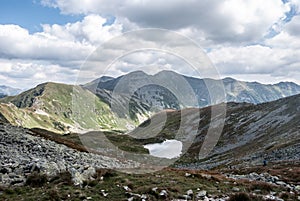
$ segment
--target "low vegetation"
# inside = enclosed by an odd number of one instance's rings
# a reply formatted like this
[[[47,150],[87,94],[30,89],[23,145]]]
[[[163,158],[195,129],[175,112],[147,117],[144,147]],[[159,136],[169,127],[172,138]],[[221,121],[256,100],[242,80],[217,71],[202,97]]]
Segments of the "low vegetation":
[[[220,197],[229,196],[229,201],[243,201],[262,200],[262,196],[268,194],[270,189],[279,194],[285,190],[279,187],[273,188],[266,188],[267,184],[263,185],[262,183],[256,184],[249,182],[239,182],[229,179],[218,173],[213,171],[202,171],[180,170],[168,168],[157,172],[145,174],[129,174],[107,169],[98,169],[92,179],[86,182],[81,186],[73,186],[70,173],[62,173],[50,179],[44,175],[36,173],[29,175],[25,186],[17,187],[0,187],[0,200],[36,200],[38,197],[38,200],[110,200],[114,201],[126,200],[137,195],[143,195],[147,197],[147,200],[169,200],[181,198],[187,191],[192,190],[194,199],[197,193],[201,190],[207,191],[207,194],[214,195],[215,198]],[[288,200],[295,200],[297,195],[286,192],[280,195]],[[254,187],[266,190],[259,193],[253,194]],[[164,197],[159,193],[164,190],[168,193]],[[233,188],[238,188],[242,192],[236,192]]]

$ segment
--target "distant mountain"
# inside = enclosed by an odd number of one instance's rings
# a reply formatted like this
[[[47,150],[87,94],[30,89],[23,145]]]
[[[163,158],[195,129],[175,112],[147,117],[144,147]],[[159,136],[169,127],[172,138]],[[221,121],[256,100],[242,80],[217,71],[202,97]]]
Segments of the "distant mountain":
[[[98,79],[83,86],[102,97],[99,92],[103,90],[114,91],[117,86],[118,89],[122,88],[124,95],[130,93],[131,89],[139,89],[135,91],[135,95],[139,97],[140,101],[144,102],[152,106],[159,106],[163,108],[174,108],[172,109],[184,108],[188,106],[193,107],[204,107],[213,104],[217,104],[211,102],[208,88],[205,84],[209,84],[211,89],[218,90],[222,90],[220,84],[220,80],[206,79],[202,79],[191,77],[181,75],[171,71],[162,71],[152,76],[140,71],[136,71],[116,78],[102,79]],[[267,102],[294,95],[300,93],[300,86],[291,82],[283,82],[273,85],[269,84],[267,85],[256,82],[246,82],[240,81],[230,78],[226,78],[221,80],[224,85],[226,96],[226,102],[245,102],[257,104]],[[190,85],[186,87],[191,87],[195,95],[191,93],[184,92],[180,95],[185,96],[183,100],[190,100],[196,97],[197,101],[197,105],[185,105],[177,100],[174,99],[174,95],[167,89],[156,83],[163,83],[168,82],[172,83],[173,87],[179,91],[184,89],[182,85]],[[150,83],[146,86],[140,87],[145,83]]]
[[[28,128],[40,128],[59,133],[78,132],[93,130],[126,130],[130,127],[131,129],[141,122],[132,120],[127,116],[119,117],[113,113],[108,105],[88,90],[78,86],[54,83],[45,83],[15,96],[6,97],[1,100],[0,111],[1,116],[12,124]]]
[[[2,98],[6,96],[13,96],[18,94],[22,91],[19,89],[13,88],[8,86],[2,85],[0,87],[0,98]]]

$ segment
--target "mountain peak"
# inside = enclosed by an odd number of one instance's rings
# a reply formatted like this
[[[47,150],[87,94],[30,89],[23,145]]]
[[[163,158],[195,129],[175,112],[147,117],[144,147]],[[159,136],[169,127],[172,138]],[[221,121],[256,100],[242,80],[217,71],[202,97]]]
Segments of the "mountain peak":
[[[123,76],[150,76],[148,74],[141,70],[136,70],[138,71],[133,71]]]
[[[226,83],[231,82],[238,81],[233,78],[229,77],[226,77],[222,79],[223,81],[224,82],[228,82]]]

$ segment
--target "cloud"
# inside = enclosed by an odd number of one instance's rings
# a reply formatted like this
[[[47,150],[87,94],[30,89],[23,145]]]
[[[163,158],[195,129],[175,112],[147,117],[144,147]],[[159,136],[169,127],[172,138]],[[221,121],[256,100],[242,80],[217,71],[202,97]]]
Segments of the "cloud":
[[[269,83],[273,83],[277,81],[290,80],[295,82],[300,83],[300,74],[299,70],[300,64],[300,50],[277,48],[273,48],[265,46],[259,45],[252,45],[254,46],[236,47],[225,47],[211,51],[209,54],[209,56],[223,76],[231,76],[243,78],[245,80],[249,80],[250,76],[252,79],[256,77],[265,77],[261,81]]]
[[[42,32],[31,34],[25,29],[17,25],[0,25],[0,55],[2,58],[25,59],[47,60],[58,61],[73,61],[84,60],[98,45],[111,38],[122,33],[122,24],[115,24],[104,26],[103,25],[107,20],[97,15],[90,15],[85,17],[82,21],[60,25],[56,24],[52,25],[44,24]]]
[[[283,19],[293,3],[285,4],[280,0],[267,0],[263,1],[253,0],[227,0],[223,1],[215,0],[206,0],[202,1],[190,0],[185,1],[179,0],[167,0],[163,3],[159,0],[118,0],[114,1],[98,0],[93,1],[87,0],[82,0],[79,5],[76,0],[41,0],[44,5],[50,6],[58,8],[65,14],[86,14],[95,13],[104,16],[109,15],[113,15],[121,19],[126,18],[131,22],[135,23],[144,28],[149,27],[162,28],[176,30],[192,27],[196,28],[201,32],[205,33],[206,39],[213,40],[218,43],[229,42],[249,42],[257,40],[263,37],[275,23]]]
[[[88,44],[96,46],[112,38],[113,37],[121,34],[123,29],[122,24],[116,23],[109,25],[105,25],[107,21],[106,19],[101,17],[98,15],[88,15],[81,21],[73,23],[69,23],[65,25],[56,25],[58,24],[51,25],[47,24],[43,25],[43,29],[44,33],[48,34],[57,38],[58,39],[70,41],[79,42],[83,44]]]
[[[71,60],[84,59],[91,51],[93,47],[84,44],[67,40],[63,40],[44,32],[29,34],[28,30],[24,29],[17,25],[0,25],[0,55],[2,58],[21,59],[51,60],[63,60],[67,59]]]
[[[23,89],[27,89],[34,86],[38,85],[38,84],[51,81],[54,82],[70,83],[73,84],[76,82],[76,78],[78,74],[78,70],[74,69],[67,68],[43,62],[32,61],[16,60],[9,60],[1,59],[0,64],[1,68],[0,69],[1,76],[0,77],[0,83],[3,83],[7,85],[12,86]]]
[[[286,30],[289,34],[293,36],[298,36],[299,38],[300,34],[300,17],[299,15],[294,17],[293,18],[290,23],[289,22],[286,26]]]

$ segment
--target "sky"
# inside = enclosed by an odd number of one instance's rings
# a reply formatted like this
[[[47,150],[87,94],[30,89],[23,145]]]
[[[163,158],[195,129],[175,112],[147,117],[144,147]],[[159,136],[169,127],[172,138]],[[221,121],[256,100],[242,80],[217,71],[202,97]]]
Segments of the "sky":
[[[151,47],[158,47],[150,44],[159,43],[162,48],[171,44],[174,51],[182,46],[182,40],[178,41],[178,34],[188,39],[199,46],[199,51],[203,51],[206,57],[200,59],[208,59],[214,67],[220,78],[229,77],[246,81],[255,81],[271,84],[283,81],[291,81],[300,84],[300,0],[294,0],[184,0],[157,0],[116,0],[112,1],[102,0],[1,0],[0,5],[0,85],[6,85],[23,89],[27,89],[47,81],[75,84],[92,80],[104,74],[116,77],[134,70],[144,70],[150,73],[155,73],[161,70],[173,70],[186,75],[202,77],[205,73],[197,73],[185,58],[175,55],[173,51],[165,52],[156,49],[146,50],[141,48],[141,44]],[[143,35],[135,36],[134,31],[146,30],[150,28],[162,29],[166,34],[145,31]],[[118,58],[110,65],[102,60],[108,61]],[[133,50],[138,47],[137,51],[124,53],[124,50]],[[190,56],[194,57],[197,53],[190,51]],[[84,79],[77,79],[83,75]]]

